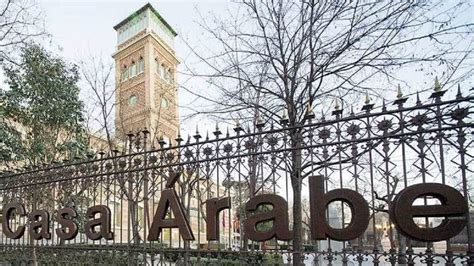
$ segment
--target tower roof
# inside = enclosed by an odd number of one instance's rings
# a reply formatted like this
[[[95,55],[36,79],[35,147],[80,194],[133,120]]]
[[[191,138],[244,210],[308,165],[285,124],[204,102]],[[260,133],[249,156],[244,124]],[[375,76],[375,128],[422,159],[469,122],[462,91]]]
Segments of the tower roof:
[[[135,17],[143,12],[148,9],[150,9],[157,17],[175,37],[177,34],[175,31],[168,23],[159,13],[150,3],[148,3],[133,13],[125,19],[123,20],[115,26],[113,27],[116,31],[117,30]]]

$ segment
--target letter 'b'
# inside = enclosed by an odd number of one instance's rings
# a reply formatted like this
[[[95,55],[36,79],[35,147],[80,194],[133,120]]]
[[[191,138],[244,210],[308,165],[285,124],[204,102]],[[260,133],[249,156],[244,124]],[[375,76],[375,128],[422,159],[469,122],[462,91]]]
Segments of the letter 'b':
[[[363,197],[358,193],[352,190],[346,189],[337,189],[324,193],[324,178],[321,176],[312,176],[309,178],[310,194],[311,226],[311,238],[317,240],[323,240],[327,237],[340,241],[346,241],[354,239],[363,234],[367,227],[369,222],[369,208],[367,203]],[[327,222],[326,217],[326,210],[328,205],[335,201],[342,201],[348,204],[350,208],[352,216],[350,224],[345,228],[339,229],[330,227]]]

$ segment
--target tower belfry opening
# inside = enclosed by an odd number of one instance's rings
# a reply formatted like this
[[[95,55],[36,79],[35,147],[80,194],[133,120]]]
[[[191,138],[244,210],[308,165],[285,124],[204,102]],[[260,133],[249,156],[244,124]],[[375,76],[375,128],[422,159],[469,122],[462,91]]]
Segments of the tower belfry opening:
[[[115,125],[117,136],[122,139],[130,132],[135,133],[146,128],[150,133],[150,140],[155,142],[162,137],[167,143],[178,135],[179,121],[177,101],[176,69],[179,62],[174,51],[174,39],[178,35],[151,4],[147,4],[113,27],[117,33],[117,50],[113,55],[115,62],[115,77],[116,87],[115,102],[116,106]]]

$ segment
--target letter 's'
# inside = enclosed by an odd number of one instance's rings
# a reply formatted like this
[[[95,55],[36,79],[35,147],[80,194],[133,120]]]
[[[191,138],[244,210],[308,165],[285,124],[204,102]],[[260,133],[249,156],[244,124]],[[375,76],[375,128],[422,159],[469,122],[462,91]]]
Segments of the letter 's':
[[[466,224],[466,216],[468,212],[468,207],[465,199],[462,194],[455,189],[446,185],[435,183],[424,183],[407,187],[398,193],[391,208],[390,213],[391,219],[395,224],[399,232],[410,238],[422,241],[439,241],[448,239],[457,235],[462,231]],[[437,227],[431,228],[421,228],[412,219],[416,217],[444,217],[445,219]],[[432,196],[440,201],[442,205],[417,206],[413,206],[413,203],[416,199],[425,196]]]
[[[111,230],[111,214],[110,210],[107,206],[103,205],[96,205],[88,209],[86,214],[88,218],[93,218],[87,222],[84,227],[85,233],[88,238],[92,240],[98,240],[102,238],[109,240],[113,240],[113,233]],[[99,218],[95,218],[96,214],[99,214]],[[101,227],[97,232],[96,227]]]
[[[309,180],[310,192],[311,229],[311,237],[315,240],[323,240],[327,237],[335,240],[344,241],[355,239],[364,233],[369,223],[369,208],[367,203],[363,197],[358,193],[352,190],[346,189],[337,189],[324,193],[324,178],[321,176],[311,176]],[[335,201],[341,201],[347,203],[351,211],[352,218],[350,224],[346,227],[341,229],[333,228],[328,224],[326,217],[326,210],[329,204]]]
[[[77,217],[77,212],[72,208],[63,208],[58,211],[58,212],[56,220],[61,227],[55,229],[57,236],[63,240],[69,240],[73,239],[77,236],[78,232],[78,228],[77,224],[72,220]]]
[[[252,240],[257,241],[266,241],[271,239],[274,237],[279,240],[291,240],[292,236],[291,232],[289,228],[288,208],[286,200],[280,196],[271,194],[265,194],[261,195],[258,195],[250,199],[246,204],[247,219],[245,220],[244,227],[247,237]],[[266,231],[258,231],[256,227],[259,223],[273,221],[273,225],[271,229]],[[256,211],[258,207],[264,205],[271,205],[273,209],[264,212],[252,213]]]
[[[179,228],[179,232],[181,236],[185,240],[195,240],[188,222],[185,216],[183,208],[178,199],[178,197],[174,189],[165,189],[161,194],[157,209],[152,222],[149,234],[147,239],[150,241],[155,241],[159,239],[159,236],[163,228]],[[165,218],[169,207],[175,218]]]
[[[18,225],[16,229],[13,233],[11,226],[10,228],[10,219],[14,213],[17,215],[21,216],[25,216],[27,214],[23,205],[19,203],[9,203],[9,204],[4,205],[2,214],[3,218],[2,227],[3,232],[6,236],[7,237],[11,239],[18,239],[22,237],[26,228],[23,225],[19,226]]]

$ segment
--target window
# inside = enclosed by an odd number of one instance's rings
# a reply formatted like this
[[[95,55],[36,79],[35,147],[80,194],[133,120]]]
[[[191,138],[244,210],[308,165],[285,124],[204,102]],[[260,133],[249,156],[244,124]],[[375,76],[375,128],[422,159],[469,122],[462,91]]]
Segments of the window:
[[[135,95],[131,95],[128,100],[128,104],[131,106],[137,105],[136,104],[138,100],[137,96]]]
[[[161,63],[159,71],[160,77],[164,79],[165,77],[165,66],[162,64]]]
[[[167,83],[171,83],[171,71],[168,69],[166,72],[165,80]]]
[[[160,65],[160,64],[157,58],[155,58],[155,63],[156,73],[159,73]]]
[[[138,64],[138,73],[140,73],[144,72],[144,59],[142,58],[140,58]]]
[[[163,109],[167,109],[169,107],[169,103],[167,99],[164,97],[162,97],[161,100],[161,106]]]
[[[132,62],[132,64],[130,68],[130,77],[133,77],[137,75],[137,66],[135,62]]]
[[[129,76],[129,72],[127,67],[125,66],[123,70],[122,71],[122,81],[123,81],[127,80]]]

